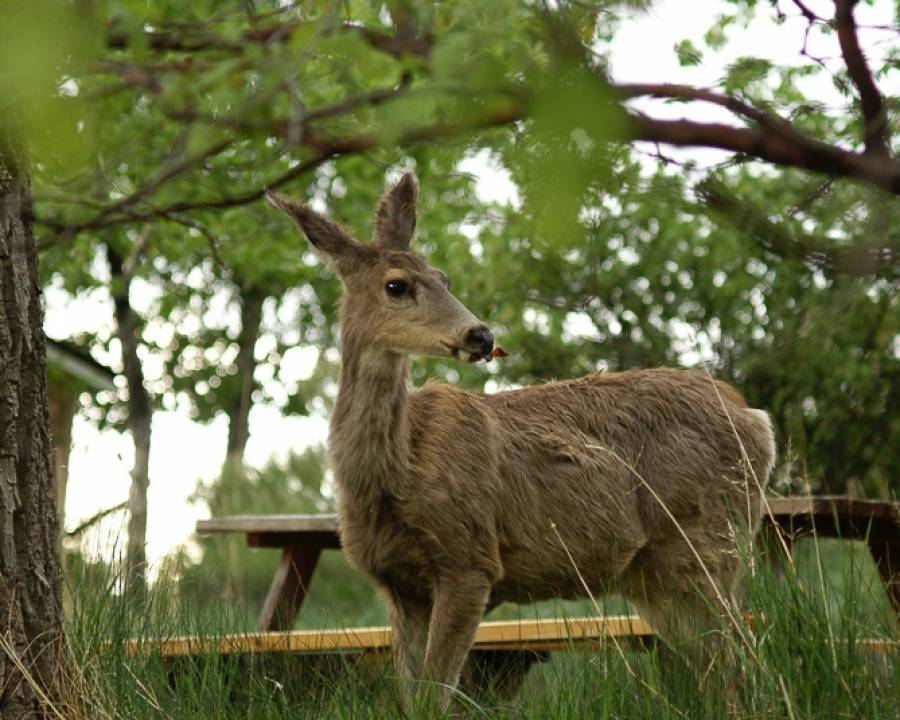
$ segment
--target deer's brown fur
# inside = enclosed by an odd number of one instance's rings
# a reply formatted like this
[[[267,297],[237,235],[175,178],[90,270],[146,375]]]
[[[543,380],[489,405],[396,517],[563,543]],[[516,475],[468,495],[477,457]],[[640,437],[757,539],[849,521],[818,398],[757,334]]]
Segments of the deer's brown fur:
[[[730,600],[739,572],[738,540],[759,525],[761,495],[774,459],[774,441],[767,414],[750,408],[734,389],[698,371],[659,369],[606,373],[487,395],[432,382],[412,393],[407,388],[409,353],[476,359],[484,354],[469,341],[480,322],[449,293],[445,276],[408,251],[415,224],[415,180],[408,174],[384,196],[377,211],[375,241],[366,245],[303,205],[278,194],[269,200],[288,213],[337,271],[344,285],[342,312],[342,375],[328,443],[338,489],[342,542],[348,558],[382,588],[390,601],[397,673],[404,680],[426,680],[446,707],[484,611],[500,602],[579,596],[617,586],[664,638],[676,640],[711,627]],[[407,297],[392,297],[386,284],[393,279],[407,284]]]

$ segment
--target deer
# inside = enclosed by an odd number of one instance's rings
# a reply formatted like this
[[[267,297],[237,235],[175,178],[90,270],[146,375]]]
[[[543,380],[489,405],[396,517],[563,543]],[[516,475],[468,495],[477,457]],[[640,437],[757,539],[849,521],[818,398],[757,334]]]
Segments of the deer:
[[[444,711],[450,706],[482,616],[499,603],[582,597],[616,587],[664,642],[676,643],[719,626],[742,574],[738,540],[757,531],[776,450],[771,421],[766,411],[750,408],[736,389],[700,370],[660,368],[607,372],[486,394],[432,381],[413,392],[407,387],[411,356],[431,356],[471,363],[489,359],[495,344],[492,331],[451,293],[449,277],[410,249],[417,222],[417,180],[408,172],[383,194],[375,211],[373,240],[361,242],[342,226],[298,200],[270,191],[268,201],[291,218],[342,284],[340,323],[341,368],[338,392],[330,420],[328,452],[336,488],[341,542],[348,559],[377,585],[389,604],[394,665],[403,703],[415,703],[427,695]]]

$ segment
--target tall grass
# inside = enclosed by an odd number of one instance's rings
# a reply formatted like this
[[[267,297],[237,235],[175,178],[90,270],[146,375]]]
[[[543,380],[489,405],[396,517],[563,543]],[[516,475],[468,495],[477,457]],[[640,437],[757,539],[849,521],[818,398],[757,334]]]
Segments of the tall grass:
[[[717,663],[700,674],[661,648],[644,651],[622,647],[596,652],[558,652],[532,670],[514,701],[506,702],[488,697],[460,697],[455,709],[472,718],[606,718],[651,720],[713,718],[859,718],[896,720],[900,706],[900,654],[873,653],[861,641],[898,638],[896,620],[863,544],[821,541],[799,543],[796,560],[776,576],[765,563],[744,584],[744,609],[756,618],[748,639],[730,639],[736,664]],[[323,657],[261,656],[206,656],[170,661],[155,654],[150,643],[134,656],[126,652],[126,640],[144,641],[186,634],[213,636],[244,627],[246,610],[212,597],[201,606],[185,604],[177,583],[158,583],[141,607],[130,606],[116,593],[117,578],[83,574],[72,582],[67,623],[74,675],[72,701],[66,717],[104,718],[400,718],[390,666],[386,659],[337,654]],[[498,610],[499,616],[582,615],[592,611],[583,604],[559,603]],[[351,626],[372,617],[368,603],[356,614],[328,620]],[[307,610],[321,618],[328,608],[316,608],[314,595]]]

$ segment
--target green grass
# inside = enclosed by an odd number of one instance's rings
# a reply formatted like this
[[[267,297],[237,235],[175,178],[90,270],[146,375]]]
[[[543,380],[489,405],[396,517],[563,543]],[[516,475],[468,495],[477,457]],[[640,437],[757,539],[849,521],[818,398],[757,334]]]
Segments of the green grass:
[[[723,662],[712,666],[703,678],[662,649],[647,651],[559,652],[532,670],[513,704],[487,698],[461,698],[457,706],[472,718],[601,718],[662,720],[673,718],[897,719],[900,706],[900,655],[874,654],[859,647],[860,639],[897,639],[897,623],[863,544],[822,541],[798,544],[795,563],[778,579],[764,567],[745,583],[745,609],[758,618],[751,641],[730,640],[739,670],[734,677]],[[299,718],[399,718],[390,664],[346,654],[314,659],[278,655],[250,657],[202,657],[171,662],[149,652],[127,658],[123,643],[127,638],[149,639],[180,634],[214,635],[244,627],[248,610],[232,600],[212,596],[200,607],[194,594],[181,592],[178,583],[159,583],[141,608],[129,607],[116,592],[115,579],[96,574],[76,577],[70,591],[67,624],[75,675],[71,703],[64,716],[78,718]],[[328,572],[319,577],[303,613],[304,625],[316,618],[328,625],[360,625],[382,620],[384,611],[365,594],[356,606],[348,594],[341,603],[329,605]],[[535,606],[502,606],[493,614],[503,618],[592,614],[593,607],[585,603],[546,603]],[[610,612],[621,612],[625,605],[614,597],[607,606]]]

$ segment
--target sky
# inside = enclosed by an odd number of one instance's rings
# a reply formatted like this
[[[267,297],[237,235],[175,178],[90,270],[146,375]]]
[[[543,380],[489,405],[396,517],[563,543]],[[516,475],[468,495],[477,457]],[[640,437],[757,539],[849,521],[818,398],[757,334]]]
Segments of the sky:
[[[789,18],[781,27],[765,19],[729,33],[729,42],[721,53],[709,57],[699,66],[685,68],[678,66],[673,47],[681,39],[691,39],[697,47],[703,47],[702,36],[727,5],[720,0],[661,0],[648,12],[624,22],[611,44],[611,75],[616,82],[675,82],[711,87],[721,78],[728,63],[743,55],[765,56],[777,63],[801,63],[800,51],[806,23],[790,0],[781,0],[780,5]],[[148,502],[147,557],[152,566],[178,545],[189,545],[196,521],[210,515],[205,505],[190,501],[199,481],[210,481],[219,473],[224,457],[228,423],[223,416],[207,425],[192,422],[184,413],[156,412],[153,423]],[[100,432],[85,419],[75,418],[66,509],[66,526],[71,529],[84,519],[127,499],[133,450],[129,436],[111,431]],[[246,463],[258,467],[270,460],[326,440],[327,418],[320,416],[284,418],[274,406],[255,405],[251,411]],[[52,286],[46,292],[46,332],[51,338],[63,339],[76,332],[112,327],[112,305],[103,291],[76,300]],[[519,203],[518,194],[507,174],[484,152],[464,162],[461,168],[476,176],[478,194],[487,201]],[[709,105],[666,104],[659,101],[642,101],[635,106],[652,111],[656,117],[689,117],[709,122],[734,122],[727,110]],[[107,555],[124,544],[125,513],[110,515],[81,544],[86,553]],[[893,18],[891,0],[876,0],[872,6],[859,5],[856,14],[858,24],[890,25]],[[840,61],[835,38],[812,33],[807,50],[836,68]],[[897,38],[894,33],[861,29],[861,44],[878,56]],[[290,375],[301,380],[311,372],[318,352],[310,347],[288,361]],[[669,155],[695,158],[702,166],[722,160],[722,154],[712,150],[666,150]],[[828,79],[818,79],[807,88],[812,95],[837,102]],[[153,291],[137,282],[131,299],[138,310],[149,305]],[[884,95],[900,95],[900,72],[878,81]],[[833,13],[832,0],[806,0],[806,5],[823,16]]]

